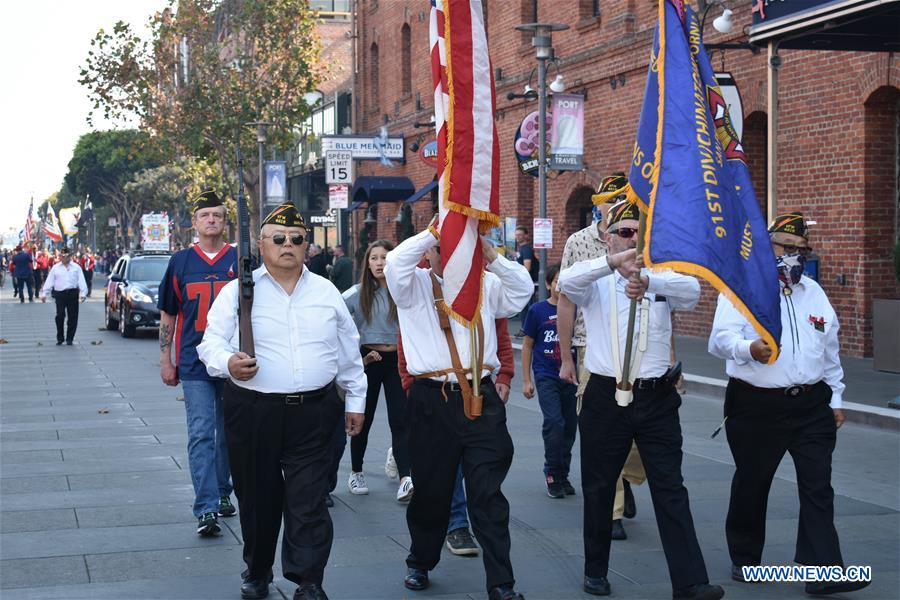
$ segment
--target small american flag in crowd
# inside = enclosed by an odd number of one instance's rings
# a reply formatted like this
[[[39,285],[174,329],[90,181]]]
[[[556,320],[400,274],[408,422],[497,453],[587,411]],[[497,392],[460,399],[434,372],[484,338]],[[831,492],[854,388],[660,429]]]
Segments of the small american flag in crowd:
[[[32,198],[29,206],[28,213],[24,229],[24,242],[31,242],[34,236],[33,227],[33,198]]]
[[[479,234],[499,225],[499,140],[494,119],[495,95],[492,68],[488,52],[481,0],[431,0],[430,42],[435,118],[438,146],[438,173],[440,208],[440,242],[444,281],[445,311],[459,321],[471,327],[477,321],[481,300],[483,261]]]

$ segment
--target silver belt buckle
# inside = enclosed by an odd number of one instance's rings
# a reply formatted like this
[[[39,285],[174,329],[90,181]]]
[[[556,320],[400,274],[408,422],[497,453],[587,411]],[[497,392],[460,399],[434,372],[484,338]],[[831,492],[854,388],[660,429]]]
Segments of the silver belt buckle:
[[[293,394],[291,395],[285,395],[285,405],[292,406],[301,405],[303,402],[303,394]]]
[[[803,390],[803,385],[793,385],[785,388],[785,395],[791,397],[796,397],[802,394]]]

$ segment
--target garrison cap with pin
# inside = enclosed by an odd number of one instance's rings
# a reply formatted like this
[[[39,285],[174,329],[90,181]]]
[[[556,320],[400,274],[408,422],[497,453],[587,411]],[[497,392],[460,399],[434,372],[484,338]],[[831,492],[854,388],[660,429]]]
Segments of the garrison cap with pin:
[[[614,225],[624,220],[640,220],[640,210],[637,204],[624,200],[613,205],[607,214],[608,225],[610,228]]]
[[[777,216],[773,221],[768,230],[769,234],[776,233],[785,233],[802,237],[808,241],[808,227],[802,213],[798,211],[794,211]]]
[[[262,221],[261,227],[270,224],[281,225],[287,227],[297,227],[307,229],[302,216],[296,208],[293,203],[288,202],[281,205],[272,210],[266,218]]]
[[[222,206],[224,203],[214,190],[209,189],[203,191],[192,200],[194,206],[193,211],[195,214],[200,209],[216,207],[217,206]]]

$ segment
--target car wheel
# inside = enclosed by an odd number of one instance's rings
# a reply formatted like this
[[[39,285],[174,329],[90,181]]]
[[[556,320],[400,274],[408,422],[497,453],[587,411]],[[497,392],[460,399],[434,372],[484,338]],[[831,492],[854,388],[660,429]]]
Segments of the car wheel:
[[[118,326],[122,337],[127,338],[133,338],[135,335],[136,327],[128,324],[126,318],[125,319],[124,307],[120,305],[119,314],[119,321]]]
[[[117,319],[113,318],[112,313],[110,307],[108,303],[108,297],[105,297],[105,312],[106,330],[113,331],[117,330],[119,322]]]

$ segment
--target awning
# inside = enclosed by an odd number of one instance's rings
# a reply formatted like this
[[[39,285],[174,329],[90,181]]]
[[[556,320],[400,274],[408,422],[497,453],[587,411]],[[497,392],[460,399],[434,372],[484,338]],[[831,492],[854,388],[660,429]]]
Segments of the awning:
[[[847,51],[900,52],[900,0],[797,0],[790,2],[768,3],[764,8],[764,18],[757,10],[754,14],[753,24],[749,31],[750,43],[763,46],[774,40],[783,49],[809,49]]]
[[[416,192],[415,186],[407,176],[362,176],[357,178],[350,195],[352,202],[351,209],[355,208],[358,203],[367,202],[371,204],[379,202],[385,202],[405,200]]]
[[[438,182],[436,180],[430,182],[418,190],[413,195],[406,199],[406,203],[412,203],[417,201],[429,194],[438,186]]]

